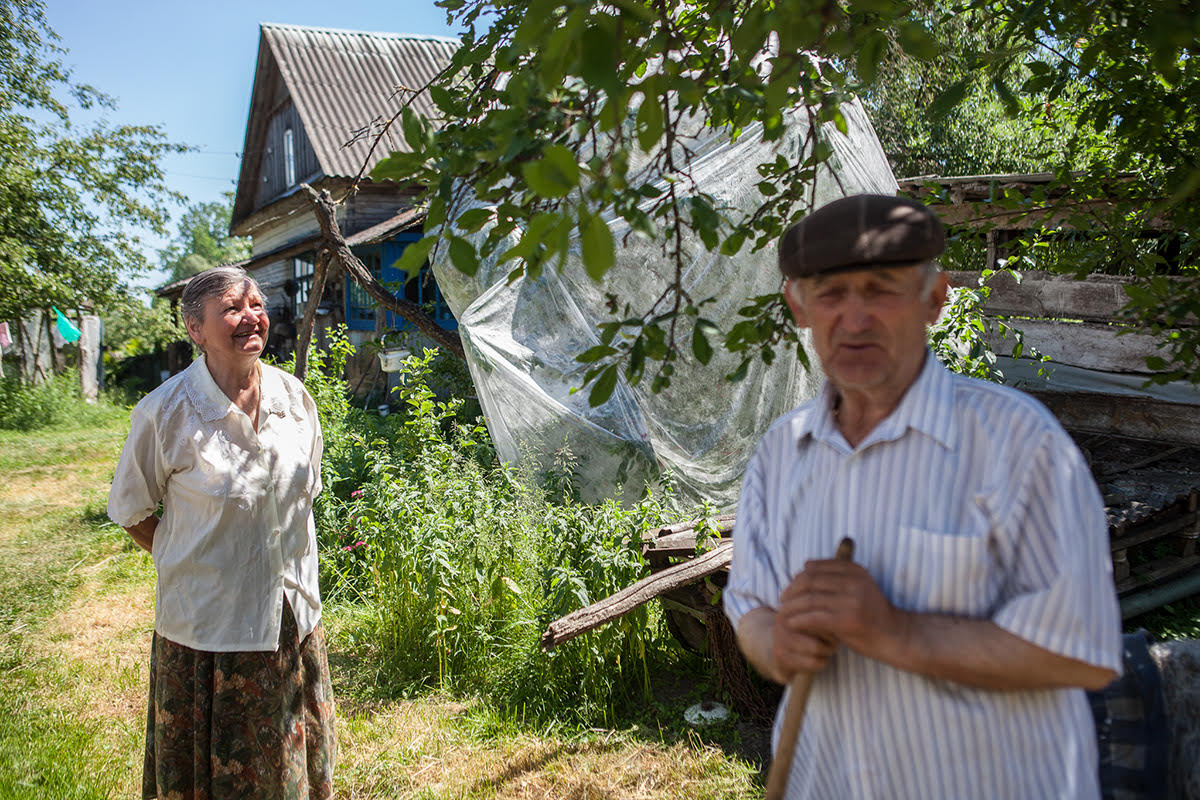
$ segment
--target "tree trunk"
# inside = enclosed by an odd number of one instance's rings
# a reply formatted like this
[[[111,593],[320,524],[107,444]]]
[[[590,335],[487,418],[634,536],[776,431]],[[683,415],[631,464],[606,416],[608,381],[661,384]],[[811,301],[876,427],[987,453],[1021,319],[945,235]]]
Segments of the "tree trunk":
[[[313,279],[302,320],[297,334],[294,375],[303,382],[307,367],[307,358],[318,306],[322,299],[331,256],[328,246],[322,246],[318,252],[314,268]]]
[[[335,205],[327,190],[323,190],[318,194],[309,184],[302,184],[314,208],[324,241],[324,245],[353,281],[359,285],[383,307],[413,323],[419,330],[437,344],[460,358],[465,358],[462,342],[456,333],[444,329],[418,305],[405,299],[396,297],[374,278],[346,243],[336,219]]]

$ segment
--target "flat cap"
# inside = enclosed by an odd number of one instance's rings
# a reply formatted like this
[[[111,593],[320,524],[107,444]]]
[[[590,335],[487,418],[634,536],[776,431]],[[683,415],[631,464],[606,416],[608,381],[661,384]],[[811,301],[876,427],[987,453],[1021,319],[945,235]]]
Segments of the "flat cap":
[[[930,261],[942,253],[945,245],[944,229],[940,221],[927,207],[917,202],[893,196],[862,194],[838,199],[810,213],[786,230],[779,243],[778,260],[780,271],[788,278],[809,277],[837,272],[878,267],[910,265]]]

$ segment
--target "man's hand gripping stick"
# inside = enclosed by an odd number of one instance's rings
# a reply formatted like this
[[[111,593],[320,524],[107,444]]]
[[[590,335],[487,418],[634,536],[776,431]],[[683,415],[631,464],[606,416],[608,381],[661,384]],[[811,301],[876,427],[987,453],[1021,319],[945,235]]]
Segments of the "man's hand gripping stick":
[[[768,774],[765,800],[783,800],[792,763],[795,747],[802,724],[808,699],[815,677],[815,673],[801,672],[793,677],[790,684],[790,697],[786,709],[778,746]],[[848,537],[840,542],[835,556],[837,560],[851,561],[853,556],[855,542]]]

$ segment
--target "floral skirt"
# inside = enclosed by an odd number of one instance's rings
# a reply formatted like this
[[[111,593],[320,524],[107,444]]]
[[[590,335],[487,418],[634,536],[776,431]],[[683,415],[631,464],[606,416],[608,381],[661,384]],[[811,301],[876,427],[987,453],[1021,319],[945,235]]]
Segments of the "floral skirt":
[[[285,599],[279,649],[274,652],[209,652],[195,650],[154,635],[152,649],[142,798],[166,800],[230,800],[246,798],[261,800],[324,800],[332,796],[332,775],[336,752],[334,710],[325,639],[321,624],[301,642],[291,608]]]

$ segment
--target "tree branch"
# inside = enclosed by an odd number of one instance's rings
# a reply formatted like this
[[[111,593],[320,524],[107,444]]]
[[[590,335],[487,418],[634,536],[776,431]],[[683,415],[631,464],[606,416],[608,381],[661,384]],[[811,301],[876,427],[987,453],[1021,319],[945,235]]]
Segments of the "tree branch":
[[[376,280],[348,246],[337,222],[335,205],[328,191],[324,190],[319,194],[308,184],[301,185],[312,203],[321,231],[324,246],[335,260],[344,268],[350,278],[361,287],[382,306],[412,323],[424,334],[437,344],[460,358],[466,358],[462,343],[457,333],[443,329],[417,304],[395,296]]]
[[[323,295],[331,256],[328,247],[322,246],[318,252],[314,269],[313,279],[302,320],[297,334],[294,375],[303,382],[306,372],[308,351],[316,316],[316,312]]]

